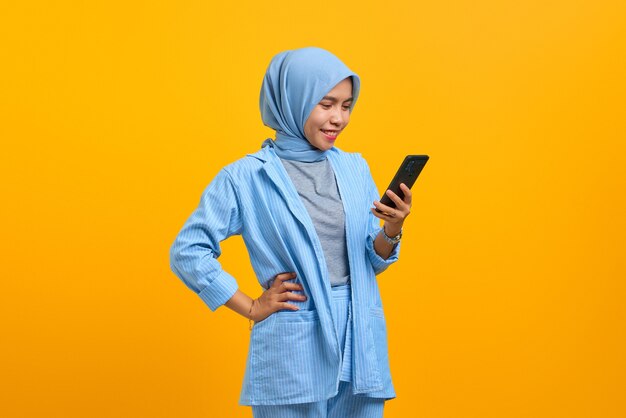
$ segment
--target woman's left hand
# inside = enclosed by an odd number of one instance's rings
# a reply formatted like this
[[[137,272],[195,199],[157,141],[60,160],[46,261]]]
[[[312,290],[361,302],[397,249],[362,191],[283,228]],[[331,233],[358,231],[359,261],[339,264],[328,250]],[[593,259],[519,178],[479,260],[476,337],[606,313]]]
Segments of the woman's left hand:
[[[404,222],[406,218],[410,213],[412,202],[412,195],[410,190],[404,183],[400,183],[400,188],[404,194],[404,200],[402,199],[391,190],[387,190],[386,194],[395,204],[397,208],[392,208],[377,201],[373,202],[375,208],[371,208],[371,211],[376,217],[385,221],[385,231],[388,236],[394,236],[400,233]],[[374,209],[376,208],[382,212],[379,212]]]

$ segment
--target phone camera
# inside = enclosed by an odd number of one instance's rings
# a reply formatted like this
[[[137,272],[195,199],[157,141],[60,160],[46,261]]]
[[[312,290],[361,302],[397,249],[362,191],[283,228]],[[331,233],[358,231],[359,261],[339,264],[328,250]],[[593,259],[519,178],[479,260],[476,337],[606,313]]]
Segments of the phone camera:
[[[407,165],[405,169],[406,172],[411,176],[413,175],[415,170],[414,169],[415,161],[410,161]]]

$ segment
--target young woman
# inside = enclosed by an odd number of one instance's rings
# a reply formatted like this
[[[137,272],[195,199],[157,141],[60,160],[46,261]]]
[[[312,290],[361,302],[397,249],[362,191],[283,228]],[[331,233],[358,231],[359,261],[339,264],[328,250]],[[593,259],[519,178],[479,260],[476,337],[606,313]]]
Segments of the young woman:
[[[381,203],[367,164],[360,154],[343,152],[333,145],[347,125],[359,94],[360,78],[336,57],[323,49],[311,47],[279,53],[271,60],[262,85],[260,103],[262,122],[276,131],[275,139],[267,139],[260,150],[224,167],[203,192],[200,204],[184,225],[171,248],[171,265],[174,272],[213,310],[223,305],[254,321],[240,403],[252,406],[254,417],[288,418],[309,417],[382,417],[384,401],[395,397],[389,369],[385,320],[376,275],[397,260],[403,223],[411,209],[411,191],[403,185],[404,201],[390,191],[386,192],[396,205],[394,209]],[[236,280],[223,269],[218,261],[221,241],[234,234],[242,235],[262,293],[254,299],[239,290]]]

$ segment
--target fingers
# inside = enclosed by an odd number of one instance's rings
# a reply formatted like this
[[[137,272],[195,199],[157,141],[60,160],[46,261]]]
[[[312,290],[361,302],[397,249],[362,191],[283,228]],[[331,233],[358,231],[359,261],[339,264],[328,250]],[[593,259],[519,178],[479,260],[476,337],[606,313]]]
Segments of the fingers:
[[[397,208],[402,209],[406,207],[410,208],[412,200],[412,194],[409,188],[403,183],[401,183],[400,188],[404,195],[404,199],[402,199],[395,193],[391,190],[386,190],[386,195],[395,203]]]
[[[276,275],[275,278],[275,284],[278,280],[279,284],[280,282],[284,282],[286,280],[290,280],[295,278],[296,277],[296,273],[294,272],[287,272],[285,273],[281,273]]]
[[[276,275],[271,285],[256,300],[257,304],[253,302],[254,311],[251,315],[256,322],[261,321],[276,312],[282,310],[289,310],[296,311],[300,309],[298,306],[287,302],[292,301],[303,302],[307,300],[307,296],[299,293],[294,293],[294,291],[304,291],[302,284],[288,282],[296,278],[296,272],[281,273]]]
[[[405,212],[389,208],[390,213],[381,212],[377,212],[373,207],[370,210],[372,214],[376,217],[389,223],[398,225],[402,225],[406,218],[410,213],[408,210]]]
[[[373,202],[375,209],[370,209],[373,215],[380,219],[394,223],[402,223],[404,220],[410,213],[412,198],[411,190],[403,183],[401,183],[400,187],[404,194],[404,200],[391,190],[386,190],[386,195],[394,202],[396,207],[393,208],[378,201]]]
[[[402,218],[389,215],[390,214],[381,213],[377,212],[374,208],[370,209],[371,213],[376,217],[388,223],[393,224],[402,224],[403,220]]]
[[[389,221],[393,219],[392,217],[384,213],[378,212],[373,208],[370,209],[370,210],[372,214],[376,217],[385,221]]]
[[[303,291],[304,289],[302,285],[297,283],[288,282],[296,277],[296,272],[289,272],[287,273],[282,273],[275,276],[275,279],[268,291],[276,295],[274,301],[283,302],[287,300],[305,301],[307,299],[306,295],[294,293],[291,291]]]
[[[272,283],[271,288],[277,289],[281,292],[284,292],[288,290],[303,290],[303,288],[300,284],[288,282],[288,280],[293,280],[296,276],[296,272],[289,272],[287,273],[281,273],[275,276],[275,280]]]
[[[387,215],[389,216],[395,209],[380,202],[376,200],[375,202],[374,200],[374,205],[380,212],[376,212],[381,215],[380,211],[383,215]]]
[[[305,295],[293,293],[291,292],[283,292],[278,295],[278,301],[283,302],[288,300],[301,301],[306,301],[307,297]]]
[[[410,189],[403,183],[401,183],[400,186],[401,189],[404,194],[404,202],[410,206],[412,203],[412,193]]]
[[[302,285],[296,283],[284,282],[283,281],[281,288],[287,290],[293,290],[300,291],[304,290],[302,286]]]
[[[400,206],[405,204],[403,200],[395,193],[391,190],[387,190],[386,193],[386,194],[396,205],[396,207],[400,207]]]

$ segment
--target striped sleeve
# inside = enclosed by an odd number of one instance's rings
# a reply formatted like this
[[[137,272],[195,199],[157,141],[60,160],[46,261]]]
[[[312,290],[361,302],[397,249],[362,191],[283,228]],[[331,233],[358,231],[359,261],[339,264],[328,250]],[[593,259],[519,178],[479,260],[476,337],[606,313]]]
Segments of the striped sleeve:
[[[235,278],[222,269],[221,265],[217,260],[221,253],[220,242],[232,235],[240,234],[242,227],[240,208],[235,187],[231,178],[227,171],[222,169],[204,191],[199,205],[187,220],[171,247],[170,252],[170,263],[172,271],[184,282],[187,287],[196,292],[213,312],[231,298],[238,288]]]
[[[369,233],[366,242],[366,252],[374,270],[375,274],[379,274],[385,270],[392,264],[398,260],[400,248],[400,243],[396,243],[390,255],[387,259],[384,259],[377,254],[374,247],[374,241],[382,229],[380,225],[380,220],[370,212],[369,215]],[[380,195],[373,179],[367,163],[365,159],[363,159],[364,169],[364,173],[363,175],[366,180],[370,202],[380,199]]]

